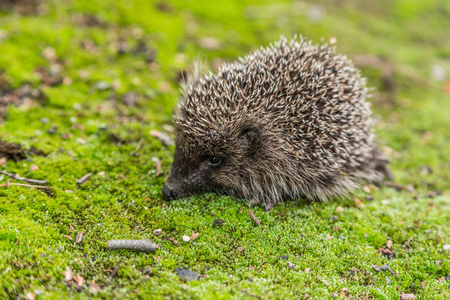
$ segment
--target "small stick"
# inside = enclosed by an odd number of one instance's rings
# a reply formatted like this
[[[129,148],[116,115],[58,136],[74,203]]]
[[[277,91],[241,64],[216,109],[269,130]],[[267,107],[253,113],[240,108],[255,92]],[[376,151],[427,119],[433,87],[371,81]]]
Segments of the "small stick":
[[[252,209],[251,211],[250,209],[249,214],[250,216],[254,222],[255,222],[257,226],[260,226],[261,224],[257,217],[255,215]]]
[[[259,296],[248,293],[246,289],[244,289],[240,291],[250,297],[260,299],[263,297]]]
[[[120,269],[120,265],[117,265],[114,269],[110,274],[111,279],[112,278],[116,276],[119,269]]]
[[[19,176],[16,175],[18,174],[12,174],[8,173],[5,171],[0,171],[0,173],[5,175],[13,179],[19,180],[31,183],[40,185],[44,185],[47,184],[47,180],[40,180],[30,179]]]
[[[144,141],[144,137],[143,139],[142,137],[138,143],[137,147],[136,147],[135,151],[131,152],[132,157],[133,156],[137,156],[138,151],[141,149]]]
[[[142,147],[144,140],[144,138],[141,138],[134,152],[135,153],[137,153]]]
[[[76,182],[79,188],[82,184],[83,184],[88,181],[92,174],[93,173],[89,173],[80,178],[76,180]]]
[[[48,189],[51,187],[36,185],[23,184],[17,183],[9,183],[9,181],[6,182],[8,183],[0,185],[0,187],[5,187],[5,185],[8,189],[10,185],[11,186],[23,186],[33,188],[37,188]]]
[[[152,242],[148,239],[144,239],[142,240],[112,240],[108,241],[108,245],[107,250],[114,250],[123,249],[136,250],[145,252],[149,252],[154,251],[160,247],[156,244]]]
[[[155,163],[156,167],[156,176],[160,176],[161,172],[161,164],[160,160],[156,157],[152,157],[152,161]]]

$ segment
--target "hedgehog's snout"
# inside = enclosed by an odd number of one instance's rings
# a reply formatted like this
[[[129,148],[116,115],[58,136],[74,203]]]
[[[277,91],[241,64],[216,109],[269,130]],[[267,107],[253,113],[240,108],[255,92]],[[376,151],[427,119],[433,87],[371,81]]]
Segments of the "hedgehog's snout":
[[[171,200],[175,200],[177,198],[177,194],[170,186],[165,183],[162,190],[163,195],[166,199],[170,201]]]

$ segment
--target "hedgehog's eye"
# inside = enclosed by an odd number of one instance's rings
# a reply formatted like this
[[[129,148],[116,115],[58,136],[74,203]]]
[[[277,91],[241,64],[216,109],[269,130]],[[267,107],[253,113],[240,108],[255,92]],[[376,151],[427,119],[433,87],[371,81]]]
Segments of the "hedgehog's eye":
[[[222,160],[220,157],[216,156],[211,156],[208,162],[208,165],[213,166],[219,166],[221,164]]]

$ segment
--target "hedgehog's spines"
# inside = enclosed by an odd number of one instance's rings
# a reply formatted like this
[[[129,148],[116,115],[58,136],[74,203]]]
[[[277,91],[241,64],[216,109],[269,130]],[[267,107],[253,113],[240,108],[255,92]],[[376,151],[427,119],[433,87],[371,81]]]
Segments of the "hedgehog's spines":
[[[313,45],[301,36],[290,40],[283,37],[278,41],[239,59],[239,63],[225,64],[219,68],[218,73],[192,77],[184,88],[184,95],[174,119],[177,129],[177,146],[183,151],[205,155],[213,153],[232,154],[233,159],[247,160],[239,138],[241,131],[250,123],[258,127],[262,143],[258,154],[259,160],[253,166],[244,161],[235,161],[236,170],[230,170],[226,175],[217,175],[217,191],[247,198],[257,198],[261,201],[280,202],[283,198],[305,196],[311,199],[325,200],[355,188],[360,178],[375,181],[381,180],[382,176],[380,164],[385,164],[382,157],[377,154],[372,129],[373,122],[369,104],[365,101],[368,91],[365,80],[345,55],[335,55],[335,47]]]

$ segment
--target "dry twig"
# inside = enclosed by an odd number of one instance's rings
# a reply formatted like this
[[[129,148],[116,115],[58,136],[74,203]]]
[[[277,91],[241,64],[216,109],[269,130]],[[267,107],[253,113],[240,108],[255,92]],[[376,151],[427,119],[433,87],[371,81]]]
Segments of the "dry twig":
[[[144,239],[142,240],[112,240],[108,241],[108,245],[107,250],[114,250],[123,249],[136,250],[144,252],[149,252],[154,251],[160,247],[156,244],[152,242],[148,239]]]
[[[76,182],[78,186],[79,187],[86,182],[87,182],[92,175],[92,173],[89,173],[80,178],[76,180]]]
[[[48,189],[51,187],[36,185],[23,184],[17,183],[11,183],[8,181],[4,184],[0,185],[0,187],[5,187],[9,188],[9,186],[23,186],[33,188],[37,188]]]
[[[40,180],[30,179],[19,176],[16,174],[7,173],[6,171],[0,171],[0,174],[3,174],[13,179],[19,180],[31,183],[40,185],[44,185],[47,184],[47,180]]]

